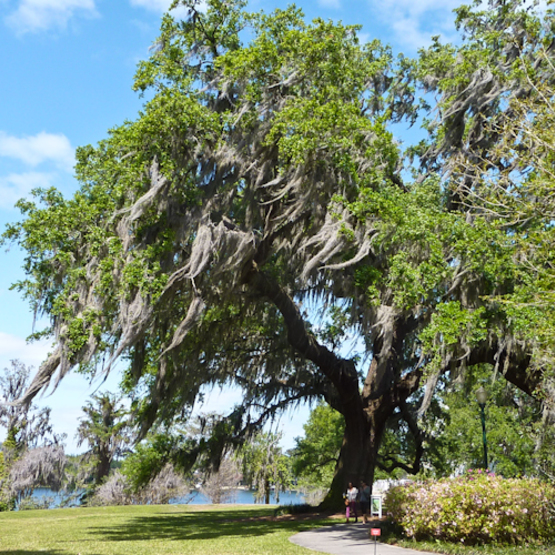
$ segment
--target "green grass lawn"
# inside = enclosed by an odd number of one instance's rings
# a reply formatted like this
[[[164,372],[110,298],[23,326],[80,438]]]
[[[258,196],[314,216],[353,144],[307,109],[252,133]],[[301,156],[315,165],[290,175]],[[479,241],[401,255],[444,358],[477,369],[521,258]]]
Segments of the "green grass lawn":
[[[338,519],[304,520],[302,515],[294,520],[273,518],[274,508],[249,505],[196,506],[180,505],[160,505],[40,510],[0,513],[0,555],[19,555],[43,554],[52,555],[284,555],[308,555],[316,553],[290,543],[288,538],[298,532],[327,524],[338,524]],[[452,555],[555,555],[555,547],[472,547],[434,542],[415,542],[404,540],[384,523],[379,523],[383,528],[382,540],[414,549]],[[374,552],[369,544],[369,555]]]
[[[325,521],[292,521],[263,518],[272,516],[274,510],[257,506],[210,506],[161,505],[157,506],[135,506],[39,510],[0,513],[0,554],[28,555],[41,553],[51,555],[154,555],[162,554],[181,555],[306,555],[313,552],[290,543],[288,538],[297,532],[321,525]]]

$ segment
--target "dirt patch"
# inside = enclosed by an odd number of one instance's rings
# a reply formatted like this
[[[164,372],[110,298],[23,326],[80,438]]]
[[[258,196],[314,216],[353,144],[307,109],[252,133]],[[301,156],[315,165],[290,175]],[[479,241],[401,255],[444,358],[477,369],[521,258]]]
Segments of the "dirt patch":
[[[257,521],[278,522],[290,522],[294,521],[299,522],[328,519],[336,520],[339,522],[344,522],[346,516],[342,513],[324,512],[312,512],[308,513],[273,515],[258,516],[236,519],[229,519],[224,522],[253,522]],[[386,518],[369,520],[367,524],[370,527],[377,527],[382,526]]]
[[[335,519],[340,519],[344,518],[342,514],[338,514],[326,512],[316,512],[312,513],[290,514],[285,514],[277,516],[270,517],[271,520],[278,521],[303,521],[320,520],[328,518]]]
[[[257,516],[231,519],[227,519],[223,522],[254,522],[258,521],[262,522],[266,521],[267,522],[278,522],[299,521],[299,522],[315,520],[322,520],[328,518],[340,520],[344,518],[344,515],[325,512],[315,512],[313,513],[290,514]]]

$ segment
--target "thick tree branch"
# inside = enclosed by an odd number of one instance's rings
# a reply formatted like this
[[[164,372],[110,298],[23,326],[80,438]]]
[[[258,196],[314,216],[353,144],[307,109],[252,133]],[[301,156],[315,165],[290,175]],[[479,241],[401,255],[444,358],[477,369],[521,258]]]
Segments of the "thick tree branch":
[[[353,362],[339,357],[318,342],[314,335],[307,331],[304,320],[296,304],[280,285],[253,265],[246,277],[248,284],[260,295],[270,300],[276,307],[282,315],[288,332],[288,340],[292,347],[301,355],[314,363],[319,369],[331,382],[340,393],[350,395],[353,399],[360,398],[358,390],[358,376]],[[344,402],[349,400],[343,398]]]
[[[532,396],[537,395],[539,386],[541,385],[543,376],[541,370],[530,367],[531,357],[519,348],[515,347],[509,352],[505,349],[500,349],[498,342],[496,341],[489,344],[483,344],[472,350],[465,363],[471,366],[477,364],[484,363],[488,363],[498,367],[505,378],[526,393]]]
[[[386,456],[382,457],[382,461],[378,461],[378,466],[390,474],[395,468],[400,468],[410,474],[416,474],[420,471],[421,461],[424,452],[423,439],[423,435],[415,419],[408,408],[406,403],[403,400],[400,404],[401,415],[407,424],[415,442],[415,450],[414,459],[411,466],[391,456]],[[383,461],[388,461],[392,463],[388,466]]]

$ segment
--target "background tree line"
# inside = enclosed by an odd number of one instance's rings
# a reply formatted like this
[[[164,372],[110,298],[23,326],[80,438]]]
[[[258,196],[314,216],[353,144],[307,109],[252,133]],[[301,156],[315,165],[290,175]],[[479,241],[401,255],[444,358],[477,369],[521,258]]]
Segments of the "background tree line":
[[[206,433],[203,429],[216,419],[216,415],[204,416],[187,430],[168,429],[154,433],[133,448],[136,431],[131,412],[123,406],[121,395],[106,392],[95,395],[85,404],[76,435],[79,446],[85,445],[88,449],[81,455],[65,454],[64,437],[55,433],[50,422],[50,408],[38,409],[31,404],[23,411],[14,403],[28,386],[31,369],[15,359],[0,375],[0,425],[4,428],[6,437],[0,447],[0,510],[43,508],[73,504],[98,504],[167,503],[176,497],[189,502],[198,490],[214,503],[233,501],[240,484],[253,489],[255,501],[269,503],[270,491],[279,502],[279,493],[293,486],[289,463],[278,443],[281,436],[271,433],[257,433],[239,452],[231,453],[222,460],[217,471],[201,460],[186,472],[180,472],[168,461],[161,472],[157,471],[163,451],[158,448],[159,443]],[[36,488],[49,488],[51,496],[32,497]]]
[[[16,399],[29,380],[30,370],[17,360],[13,362],[0,376],[1,403],[0,422],[6,433],[0,451],[0,500],[2,510],[48,507],[54,504],[54,495],[58,494],[58,504],[96,504],[167,503],[172,499],[193,500],[195,491],[200,491],[213,503],[233,502],[236,498],[236,488],[243,485],[253,490],[255,501],[269,503],[271,491],[279,503],[280,492],[292,489],[301,492],[310,504],[321,502],[331,483],[343,437],[344,421],[341,414],[323,403],[314,407],[304,428],[304,435],[297,438],[295,447],[285,454],[279,444],[280,434],[258,433],[237,452],[229,452],[215,472],[206,461],[200,461],[186,473],[167,462],[160,473],[158,458],[167,450],[158,448],[160,443],[208,433],[202,429],[217,422],[217,415],[205,416],[188,430],[174,429],[154,434],[133,447],[133,424],[130,411],[122,406],[121,398],[111,393],[98,394],[85,404],[77,433],[80,445],[85,443],[89,447],[82,455],[66,455],[63,437],[55,434],[49,420],[49,409],[39,410],[32,406],[25,413],[17,412],[11,402]],[[541,404],[504,381],[500,380],[489,386],[490,398],[487,411],[491,469],[507,478],[523,476],[553,479],[555,472],[553,429],[545,424]],[[483,458],[478,408],[473,399],[474,388],[489,377],[489,369],[478,368],[470,379],[448,384],[437,397],[431,410],[434,416],[427,438],[428,448],[420,476],[445,477],[481,467]],[[411,449],[409,435],[400,426],[392,425],[384,442],[384,461]],[[405,478],[407,473],[399,469],[391,475],[382,468],[377,474],[378,479]],[[48,487],[53,495],[33,498],[34,489]]]

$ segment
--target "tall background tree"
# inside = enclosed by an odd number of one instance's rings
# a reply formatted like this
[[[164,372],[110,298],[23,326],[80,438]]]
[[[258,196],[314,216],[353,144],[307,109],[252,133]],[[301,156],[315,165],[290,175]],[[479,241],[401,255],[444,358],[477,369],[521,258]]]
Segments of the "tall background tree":
[[[89,447],[83,458],[92,468],[92,476],[93,486],[98,486],[106,479],[111,469],[112,463],[117,457],[121,457],[125,452],[126,446],[129,446],[132,440],[131,431],[132,425],[129,419],[129,412],[123,405],[122,401],[117,395],[106,392],[93,395],[91,400],[82,408],[85,416],[81,418],[77,430],[78,446],[87,443]]]
[[[243,474],[243,482],[255,491],[255,501],[269,504],[272,491],[274,494],[276,503],[279,503],[280,493],[291,488],[292,482],[289,461],[279,444],[282,435],[269,432],[260,432],[244,444],[240,452],[240,458],[242,462]]]
[[[3,238],[19,243],[27,252],[25,269],[29,278],[18,284],[38,312],[49,316],[55,347],[22,400],[28,403],[57,373],[60,379],[75,366],[91,373],[107,353],[106,373],[121,355],[131,360],[124,378],[144,435],[150,427],[188,417],[202,385],[236,384],[244,390],[244,402],[216,427],[211,441],[190,442],[179,452],[187,462],[202,448],[210,449],[214,464],[230,445],[238,445],[281,409],[306,400],[322,399],[344,416],[344,436],[327,503],[338,505],[347,482],[363,478],[372,483],[389,420],[403,427],[412,442],[401,457],[388,457],[387,470],[419,471],[425,439],[421,423],[439,379],[465,367],[485,362],[528,394],[540,388],[548,399],[543,351],[531,349],[526,337],[518,341],[510,316],[497,299],[516,289],[524,278],[511,228],[498,225],[453,185],[458,153],[479,150],[490,118],[505,113],[506,102],[532,77],[524,71],[508,80],[489,66],[494,44],[493,68],[523,29],[541,28],[535,35],[521,35],[531,54],[545,42],[553,17],[516,10],[511,34],[502,34],[508,11],[502,2],[477,15],[467,7],[458,12],[469,38],[459,49],[436,43],[416,62],[396,57],[376,40],[361,46],[355,27],[317,20],[308,25],[295,7],[268,15],[244,13],[242,2],[209,0],[204,11],[193,1],[173,2],[189,8],[189,17],[179,22],[166,15],[151,58],[139,64],[134,87],[149,97],[138,119],[113,129],[105,141],[78,150],[77,175],[82,188],[69,200],[54,190],[36,190],[35,201],[20,201],[24,220],[7,228]],[[417,84],[446,94],[440,104],[440,121],[427,144],[411,151],[419,155],[424,170],[413,183],[403,181],[403,154],[388,127],[394,122],[417,120]],[[342,352],[341,338],[358,335],[366,364]],[[472,190],[478,190],[483,177],[470,171]],[[495,35],[496,44],[482,38]]]
[[[64,438],[54,435],[50,418],[51,409],[47,407],[39,408],[33,405],[21,406],[16,403],[24,394],[30,383],[32,368],[27,366],[18,360],[12,360],[9,368],[5,368],[0,377],[0,424],[5,430],[6,436],[3,446],[19,452],[24,449],[37,447],[43,441],[59,442]]]
[[[10,368],[5,368],[0,377],[0,426],[4,427],[6,436],[1,446],[0,457],[0,510],[7,510],[22,506],[32,495],[35,489],[46,486],[56,492],[62,487],[67,461],[63,444],[64,436],[54,433],[50,419],[50,408],[46,407],[40,409],[32,404],[21,406],[16,403],[28,387],[30,382],[31,369],[18,360],[12,360]]]
[[[230,456],[223,458],[217,471],[206,474],[200,489],[201,493],[213,503],[217,504],[235,502],[237,495],[237,489],[240,485],[242,476],[239,462],[235,457]]]
[[[553,426],[545,420],[542,404],[503,379],[491,380],[491,369],[477,365],[462,379],[454,380],[446,384],[438,394],[438,407],[435,412],[435,418],[430,418],[429,425],[430,450],[426,460],[428,473],[437,476],[449,476],[474,468],[482,468],[484,459],[480,411],[474,392],[481,385],[487,387],[488,397],[486,408],[487,444],[490,470],[507,478],[525,476],[549,479],[554,473],[552,453],[555,439]]]
[[[320,402],[311,412],[307,422],[303,427],[304,437],[296,437],[296,445],[290,452],[292,472],[297,481],[297,486],[308,500],[321,501],[327,492],[332,481],[344,434],[344,420],[341,414],[326,404]]]

